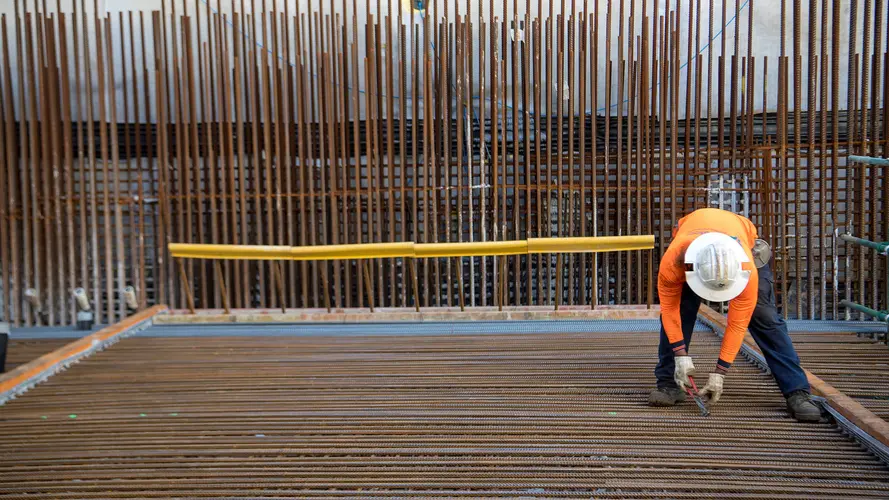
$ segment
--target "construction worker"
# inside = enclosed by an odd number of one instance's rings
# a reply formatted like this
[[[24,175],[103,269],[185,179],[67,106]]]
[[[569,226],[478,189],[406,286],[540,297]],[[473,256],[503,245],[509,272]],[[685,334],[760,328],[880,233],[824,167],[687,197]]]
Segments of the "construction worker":
[[[658,290],[661,306],[661,327],[658,365],[655,370],[657,389],[650,394],[650,406],[672,406],[685,400],[685,391],[690,385],[689,377],[695,375],[695,368],[688,350],[701,301],[729,302],[727,325],[715,371],[699,394],[711,405],[716,403],[723,394],[724,377],[739,351],[748,328],[761,350],[786,401],[789,414],[800,421],[811,422],[821,420],[820,409],[811,401],[809,385],[783,319],[777,310],[773,286],[774,279],[769,264],[771,253],[767,243],[757,239],[756,227],[746,218],[727,211],[709,208],[695,211],[680,220],[673,232],[673,240],[662,259],[658,276]]]

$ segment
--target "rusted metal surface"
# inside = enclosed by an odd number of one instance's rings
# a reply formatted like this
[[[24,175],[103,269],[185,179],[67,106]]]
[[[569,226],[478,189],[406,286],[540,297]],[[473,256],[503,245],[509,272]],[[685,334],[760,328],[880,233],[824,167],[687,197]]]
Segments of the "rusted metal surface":
[[[88,289],[100,320],[111,322],[125,313],[118,290],[134,285],[142,306],[161,302],[183,307],[193,293],[196,308],[307,307],[364,305],[364,271],[352,265],[287,264],[280,277],[266,264],[225,264],[222,275],[229,297],[221,297],[214,269],[189,263],[184,273],[194,290],[177,287],[178,271],[164,248],[170,240],[252,244],[412,241],[485,241],[553,235],[657,234],[659,249],[666,248],[674,222],[693,207],[718,205],[746,212],[773,244],[779,303],[786,316],[823,319],[846,315],[836,302],[844,298],[886,309],[884,261],[872,266],[869,254],[849,249],[834,236],[847,230],[874,240],[886,240],[886,174],[878,169],[845,166],[848,153],[887,155],[886,1],[852,2],[847,10],[825,0],[782,0],[779,60],[752,51],[761,16],[776,13],[747,1],[697,2],[609,1],[592,10],[575,2],[434,2],[430,5],[369,2],[359,25],[358,2],[275,3],[163,0],[160,11],[93,12],[80,0],[48,6],[18,0],[4,17],[0,95],[2,130],[0,176],[13,188],[0,199],[0,315],[17,325],[41,322],[21,299],[23,290],[34,286],[45,299],[51,323],[72,324],[71,286]],[[569,256],[557,271],[555,256],[515,259],[503,270],[488,259],[422,262],[417,299],[426,306],[555,304],[595,305],[655,302],[657,256],[632,253],[596,258]],[[376,307],[410,306],[399,263],[381,259],[368,265]],[[501,271],[512,293],[500,298]],[[847,51],[848,69],[839,63]]]
[[[8,372],[19,366],[61,347],[71,342],[71,339],[9,339],[5,370]]]
[[[796,331],[792,333],[792,339],[802,361],[803,366],[871,411],[885,420],[889,421],[889,380],[887,380],[885,367],[889,364],[889,353],[884,342],[876,338],[880,334],[868,333],[856,333],[851,327],[848,331],[808,332]]]
[[[658,336],[652,332],[433,336],[187,337],[132,337],[88,358],[0,408],[0,463],[5,471],[0,496],[14,498],[31,495],[67,498],[120,497],[443,496],[482,497],[488,496],[698,498],[706,497],[795,498],[803,488],[808,498],[881,498],[889,494],[889,469],[830,424],[800,424],[786,418],[781,397],[770,377],[744,361],[736,363],[724,398],[705,419],[690,401],[671,409],[653,409],[644,404],[653,383],[651,371]],[[712,368],[719,348],[714,334],[698,332],[693,353],[702,373]]]

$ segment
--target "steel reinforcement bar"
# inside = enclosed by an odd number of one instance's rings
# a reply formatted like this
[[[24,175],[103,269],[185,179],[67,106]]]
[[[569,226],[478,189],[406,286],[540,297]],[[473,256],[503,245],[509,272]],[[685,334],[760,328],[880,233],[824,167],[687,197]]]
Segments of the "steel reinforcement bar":
[[[813,394],[824,398],[825,403],[858,428],[882,445],[878,452],[889,457],[889,422],[879,417],[856,401],[835,388],[813,373],[804,369]],[[726,321],[725,317],[706,305],[702,305],[699,314],[699,318],[714,329],[720,335],[726,329]],[[746,356],[763,370],[768,371],[768,367],[752,336],[747,332],[742,349]],[[867,446],[870,442],[862,442]]]
[[[327,296],[334,306],[355,307],[371,278],[377,307],[403,306],[409,286],[395,277],[411,272],[399,261],[378,261],[366,269],[354,262],[224,262],[219,267],[192,261],[180,272],[167,251],[167,242],[306,246],[369,243],[486,242],[565,236],[655,235],[657,249],[663,250],[678,219],[693,209],[716,205],[749,216],[774,249],[777,301],[788,319],[863,318],[863,313],[839,306],[844,299],[887,311],[889,298],[881,295],[889,262],[880,259],[873,270],[864,251],[842,243],[838,235],[849,232],[872,241],[889,241],[889,175],[883,163],[855,164],[849,158],[889,156],[888,1],[813,0],[704,2],[615,0],[609,2],[349,1],[247,2],[164,0],[96,9],[88,0],[37,2],[7,0],[0,18],[0,183],[0,317],[14,325],[74,324],[77,313],[69,290],[83,287],[92,299],[97,321],[108,325],[128,313],[117,291],[132,285],[141,309],[158,302],[182,309],[190,299],[199,308],[318,308]],[[510,285],[509,305],[552,305],[557,297],[567,305],[656,303],[657,255],[631,251],[604,255],[514,256],[503,270],[487,257],[430,261],[416,270],[422,304],[455,306],[462,296],[470,307],[492,305],[504,272]],[[191,299],[176,282],[183,274],[196,291]],[[41,309],[23,296],[30,288],[40,300]],[[464,296],[453,291],[461,279],[470,291]]]
[[[650,408],[644,403],[654,383],[651,372],[657,347],[656,324],[645,331],[621,332],[621,322],[606,322],[612,329],[573,333],[413,335],[349,335],[269,336],[250,331],[241,336],[210,337],[214,327],[177,327],[177,331],[198,335],[165,337],[162,327],[131,338],[85,360],[0,409],[0,467],[3,471],[0,498],[217,498],[349,497],[712,498],[885,498],[889,493],[889,472],[885,463],[829,422],[803,425],[785,417],[784,401],[770,377],[751,364],[739,360],[727,381],[727,392],[709,417],[701,417],[690,401],[673,408]],[[713,369],[720,339],[708,332],[697,332],[693,344],[700,371]]]
[[[115,343],[126,337],[151,326],[153,317],[167,311],[167,306],[158,305],[137,313],[121,321],[75,341],[22,365],[0,376],[0,405],[1,405],[82,359]]]

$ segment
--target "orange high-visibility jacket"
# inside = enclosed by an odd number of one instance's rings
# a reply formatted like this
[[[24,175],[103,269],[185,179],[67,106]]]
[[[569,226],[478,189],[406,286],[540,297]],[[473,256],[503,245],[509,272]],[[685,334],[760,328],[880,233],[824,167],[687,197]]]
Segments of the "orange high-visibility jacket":
[[[752,222],[746,218],[724,210],[708,208],[695,211],[679,220],[673,232],[673,240],[661,260],[658,277],[658,291],[660,299],[663,325],[674,353],[678,355],[686,355],[686,347],[681,327],[680,302],[683,286],[686,280],[684,259],[687,248],[694,239],[703,234],[711,232],[719,232],[738,239],[748,256],[749,262],[743,264],[743,269],[751,271],[748,285],[740,295],[729,302],[729,309],[726,328],[717,365],[717,371],[726,371],[734,360],[741,346],[756,304],[758,295],[758,273],[753,263],[752,250],[758,233]]]

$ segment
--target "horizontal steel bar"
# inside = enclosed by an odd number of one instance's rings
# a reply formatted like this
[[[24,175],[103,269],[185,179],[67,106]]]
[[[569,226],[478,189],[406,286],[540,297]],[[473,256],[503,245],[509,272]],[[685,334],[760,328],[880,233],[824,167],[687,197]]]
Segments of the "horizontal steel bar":
[[[863,313],[880,320],[889,323],[889,316],[886,312],[875,310],[854,302],[847,300],[842,300],[839,304],[843,306]]]
[[[689,402],[665,410],[641,403],[654,384],[648,368],[658,340],[656,321],[647,332],[632,334],[619,330],[562,334],[470,336],[282,336],[159,338],[136,335],[63,374],[52,383],[3,408],[0,461],[4,471],[4,491],[13,496],[82,498],[135,497],[211,497],[332,496],[428,497],[432,496],[493,497],[498,496],[646,498],[698,498],[702,497],[791,498],[805,487],[809,498],[885,498],[889,489],[889,472],[874,452],[866,450],[831,423],[799,425],[779,411],[784,399],[773,382],[744,361],[733,366],[732,387],[707,420],[698,416]],[[696,333],[696,356],[705,372],[717,358],[721,342],[712,333]],[[221,327],[207,324],[188,333],[215,332]]]
[[[153,317],[159,314],[165,313],[168,309],[166,305],[157,305],[138,313],[88,336],[71,343],[0,376],[0,405],[24,392],[75,362],[97,351],[102,349],[126,336],[151,326]]]
[[[840,235],[840,238],[845,241],[853,243],[873,249],[885,255],[889,250],[889,242],[874,242],[866,239],[858,238],[847,233]]]
[[[889,166],[889,159],[873,157],[853,155],[849,155],[847,159],[851,162],[861,163],[878,166]]]
[[[453,335],[501,335],[581,333],[586,334],[611,332],[632,333],[646,333],[659,330],[660,322],[656,319],[612,320],[565,320],[447,321],[436,322],[396,321],[365,322],[352,324],[315,322],[284,324],[254,323],[238,324],[208,323],[213,327],[208,327],[198,324],[154,325],[149,329],[140,333],[140,337],[280,337],[357,336],[430,336]],[[709,328],[701,322],[696,322],[694,332],[710,332]]]
[[[831,406],[829,402],[824,398],[819,396],[815,396],[811,398],[832,416],[831,417],[837,425],[885,463],[889,463],[889,447],[872,436],[863,429],[847,418],[839,411]]]

